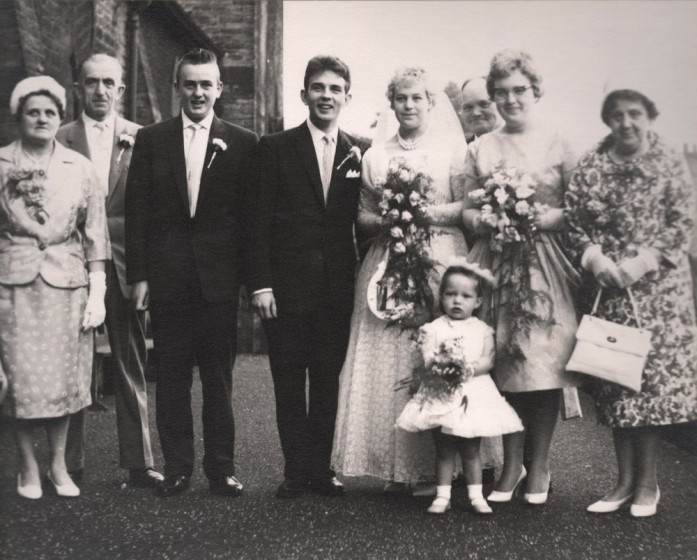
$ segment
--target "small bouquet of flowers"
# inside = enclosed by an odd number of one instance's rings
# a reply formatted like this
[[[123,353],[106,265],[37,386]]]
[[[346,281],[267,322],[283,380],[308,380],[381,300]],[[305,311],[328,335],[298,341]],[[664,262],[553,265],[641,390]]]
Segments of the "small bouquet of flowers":
[[[407,328],[422,325],[433,316],[434,301],[429,281],[435,271],[435,262],[429,257],[428,248],[430,229],[425,210],[432,202],[431,190],[432,178],[422,171],[416,169],[403,158],[395,158],[388,168],[381,201],[379,205],[383,222],[382,237],[387,240],[388,255],[382,276],[377,283],[377,307],[382,317],[391,323],[397,323]]]
[[[10,197],[15,199],[20,198],[23,200],[25,207],[30,218],[43,225],[48,217],[48,214],[44,208],[45,186],[45,174],[43,170],[36,170],[16,168],[10,171],[8,175],[7,186]]]
[[[410,383],[412,394],[417,391],[427,399],[445,401],[451,397],[459,386],[473,377],[474,373],[473,367],[465,362],[463,348],[464,342],[462,338],[456,338],[440,343],[437,353],[429,361],[429,365],[419,365],[414,369]]]
[[[482,222],[492,228],[496,232],[492,235],[491,248],[498,252],[502,252],[504,244],[525,242],[530,243],[537,230],[534,224],[535,217],[546,210],[546,206],[535,201],[535,180],[524,171],[515,167],[506,167],[499,165],[484,183],[483,187],[470,192],[469,197],[474,203],[480,205]]]

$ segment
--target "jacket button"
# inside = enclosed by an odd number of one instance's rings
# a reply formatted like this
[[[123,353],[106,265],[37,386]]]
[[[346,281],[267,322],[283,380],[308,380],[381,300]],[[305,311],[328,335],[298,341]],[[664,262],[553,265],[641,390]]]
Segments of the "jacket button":
[[[38,244],[40,250],[45,250],[46,248],[46,244],[42,242],[40,242],[39,245]]]

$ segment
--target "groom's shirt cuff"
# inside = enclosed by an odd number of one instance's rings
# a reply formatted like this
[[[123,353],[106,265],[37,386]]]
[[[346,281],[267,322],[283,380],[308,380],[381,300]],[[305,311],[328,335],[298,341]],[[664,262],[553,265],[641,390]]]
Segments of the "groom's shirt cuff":
[[[255,295],[268,292],[273,292],[272,288],[262,288],[264,289],[259,289],[254,291],[251,295]]]

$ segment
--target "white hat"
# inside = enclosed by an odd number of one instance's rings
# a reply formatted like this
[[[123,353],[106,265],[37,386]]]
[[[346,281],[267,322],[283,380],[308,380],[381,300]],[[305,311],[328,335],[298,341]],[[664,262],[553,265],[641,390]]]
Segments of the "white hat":
[[[64,111],[66,107],[66,101],[65,90],[56,80],[49,76],[31,76],[17,83],[12,92],[10,99],[10,108],[11,114],[16,115],[20,100],[29,94],[44,90],[49,92],[57,98],[61,104]]]

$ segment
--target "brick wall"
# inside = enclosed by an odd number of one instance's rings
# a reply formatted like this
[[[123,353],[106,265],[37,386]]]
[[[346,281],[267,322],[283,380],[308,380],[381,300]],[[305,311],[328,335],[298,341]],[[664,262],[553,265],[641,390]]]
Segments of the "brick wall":
[[[250,129],[254,129],[254,96],[255,0],[180,0],[179,3],[201,29],[226,53],[220,62],[222,80],[224,84],[224,90],[217,113],[223,118]]]

